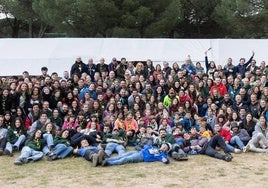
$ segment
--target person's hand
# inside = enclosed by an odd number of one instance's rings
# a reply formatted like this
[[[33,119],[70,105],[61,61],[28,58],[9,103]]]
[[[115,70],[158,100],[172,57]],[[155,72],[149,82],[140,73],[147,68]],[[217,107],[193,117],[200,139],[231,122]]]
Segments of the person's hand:
[[[164,162],[165,164],[168,160],[164,157],[162,159],[163,164]]]
[[[74,154],[77,154],[78,152],[78,145],[73,151]]]
[[[207,52],[209,51],[205,51],[205,56],[207,56]]]
[[[98,147],[99,150],[103,150],[103,148],[101,144],[99,144]]]
[[[96,138],[97,143],[98,142],[102,142],[103,141],[99,138]]]
[[[252,49],[252,57],[253,55],[254,57],[255,53]]]
[[[196,145],[195,149],[198,150],[202,148],[198,145]]]

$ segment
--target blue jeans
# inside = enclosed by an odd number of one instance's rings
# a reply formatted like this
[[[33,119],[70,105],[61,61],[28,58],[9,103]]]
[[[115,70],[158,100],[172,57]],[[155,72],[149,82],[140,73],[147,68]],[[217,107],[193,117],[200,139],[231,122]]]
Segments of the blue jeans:
[[[61,158],[65,158],[66,157],[73,152],[73,147],[69,146],[67,146],[64,144],[58,144],[55,146],[55,150],[52,152],[55,154],[61,157]]]
[[[13,144],[12,144],[9,142],[7,142],[6,146],[5,150],[6,148],[11,154],[13,151],[13,147],[16,146],[17,148],[21,148],[20,147],[24,142],[26,138],[26,136],[24,135],[20,135],[16,142]]]
[[[54,144],[53,138],[52,134],[48,133],[44,133],[46,134],[43,134],[44,141],[45,139],[47,144],[43,149],[44,150],[42,150],[44,154],[48,154],[46,153],[50,152],[51,145],[52,147]]]
[[[109,157],[113,152],[117,152],[119,155],[120,156],[125,153],[125,149],[123,145],[116,143],[110,142],[106,145],[105,152]]]
[[[183,146],[185,142],[183,138],[175,138],[176,145],[177,143],[179,146]]]
[[[27,146],[24,146],[22,149],[21,154],[18,159],[22,159],[24,158],[30,160],[36,161],[40,159],[42,159],[43,155],[43,152],[42,151],[38,151],[34,150],[31,148]]]
[[[233,136],[230,141],[229,143],[234,146],[236,145],[242,150],[244,146],[245,148],[245,145],[244,144],[238,136]]]
[[[106,160],[106,164],[109,165],[119,165],[127,163],[132,163],[143,162],[143,156],[141,151],[130,151],[125,153],[120,156],[108,158]]]

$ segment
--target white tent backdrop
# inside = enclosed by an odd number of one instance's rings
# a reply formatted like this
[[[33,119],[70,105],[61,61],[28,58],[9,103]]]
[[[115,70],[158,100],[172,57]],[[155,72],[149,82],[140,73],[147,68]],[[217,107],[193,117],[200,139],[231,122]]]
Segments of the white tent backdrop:
[[[145,61],[150,58],[155,64],[167,61],[171,64],[176,61],[182,63],[189,54],[194,62],[200,61],[204,64],[204,53],[209,47],[213,48],[208,52],[209,60],[213,60],[218,64],[224,65],[229,57],[233,58],[234,64],[237,64],[241,57],[250,58],[253,49],[256,53],[255,58],[258,64],[263,60],[268,60],[268,55],[266,47],[268,46],[268,39],[256,40],[252,39],[134,39],[112,38],[49,38],[45,39],[0,39],[0,76],[7,75],[21,75],[23,71],[27,70],[32,75],[38,75],[41,73],[40,68],[47,65],[49,73],[56,72],[61,76],[64,70],[69,71],[77,56],[81,56],[85,64],[90,57],[96,62],[103,56],[108,64],[114,56],[118,59],[125,56],[128,61]]]

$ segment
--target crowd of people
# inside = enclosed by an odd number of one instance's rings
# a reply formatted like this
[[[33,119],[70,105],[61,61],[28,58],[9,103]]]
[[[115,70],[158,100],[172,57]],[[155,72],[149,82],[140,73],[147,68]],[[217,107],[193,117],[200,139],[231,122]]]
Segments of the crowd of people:
[[[159,161],[166,164],[170,163],[169,157],[179,161],[188,161],[188,155],[203,154],[230,162],[233,157],[232,153],[259,152],[268,153],[267,103],[268,99],[268,67],[263,60],[258,67],[254,58],[254,51],[248,60],[242,57],[238,63],[234,63],[229,57],[225,66],[218,65],[213,61],[209,61],[206,50],[205,55],[205,68],[199,62],[193,63],[189,55],[181,66],[176,61],[171,65],[167,62],[154,66],[151,60],[144,62],[132,62],[122,58],[118,61],[115,57],[108,64],[103,57],[95,64],[91,58],[85,64],[79,56],[69,71],[65,71],[60,78],[57,72],[48,73],[47,67],[41,67],[41,75],[31,75],[25,70],[20,77],[1,77],[0,84],[0,155],[13,156],[13,152],[20,152],[20,156],[13,161],[16,166],[40,160],[45,157],[49,161],[63,159],[71,155],[84,157],[87,161],[91,161],[93,166],[102,166],[117,165],[126,163]]]

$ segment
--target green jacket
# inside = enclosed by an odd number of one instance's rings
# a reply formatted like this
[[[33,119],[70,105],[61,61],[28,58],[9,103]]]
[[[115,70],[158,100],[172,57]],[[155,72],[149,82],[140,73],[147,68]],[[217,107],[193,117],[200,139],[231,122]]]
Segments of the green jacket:
[[[38,151],[42,151],[42,150],[46,144],[46,141],[43,139],[32,139],[34,140],[30,140],[26,141],[26,144],[24,144],[34,150]]]
[[[177,96],[175,96],[172,98],[168,95],[167,94],[164,98],[164,99],[163,103],[165,107],[169,107],[172,103],[173,98],[177,97],[176,98],[178,99],[179,102],[179,97]]]
[[[166,143],[167,142],[171,144],[174,144],[175,142],[174,136],[171,134],[167,134],[165,138],[160,138],[159,136],[156,140],[156,144],[160,147],[162,143]]]
[[[67,146],[70,146],[70,141],[68,139],[60,137],[61,136],[56,136],[54,140],[54,145],[61,144],[63,144]]]
[[[8,129],[6,139],[7,137],[7,142],[10,142],[11,144],[15,144],[15,143],[19,137],[19,136],[24,135],[27,133],[21,129],[23,128],[20,128],[22,127],[17,128],[13,126]]]
[[[56,118],[51,117],[50,119],[53,124],[55,124],[60,128],[61,128],[63,124],[63,120],[59,117],[55,119]]]
[[[106,143],[108,138],[119,140],[125,141],[124,140],[126,139],[124,131],[121,132],[120,130],[120,134],[118,136],[114,134],[110,133],[108,133],[103,137],[103,141]]]

